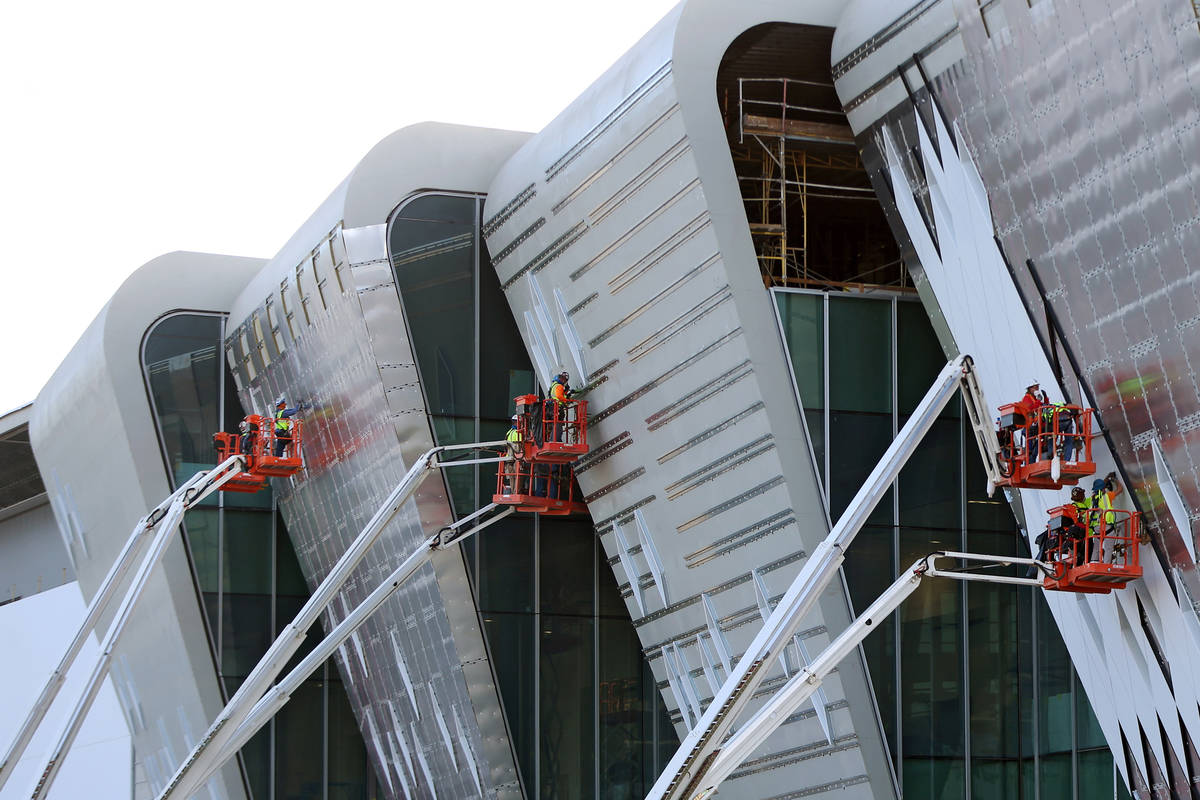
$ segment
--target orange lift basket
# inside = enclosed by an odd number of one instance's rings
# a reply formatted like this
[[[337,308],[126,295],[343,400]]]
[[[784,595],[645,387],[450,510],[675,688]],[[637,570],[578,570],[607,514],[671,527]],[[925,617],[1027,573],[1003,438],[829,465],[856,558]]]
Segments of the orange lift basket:
[[[228,491],[246,493],[255,493],[266,486],[266,478],[248,471],[243,471],[233,477],[221,487],[221,491]],[[239,435],[234,433],[218,432],[212,437],[218,453],[217,460],[221,463],[233,456],[241,453]]]
[[[1018,403],[1009,403],[999,407],[998,437],[1001,444],[1001,451],[998,459],[1003,477],[996,485],[1017,488],[1055,489],[1077,484],[1080,479],[1096,473],[1096,466],[1092,458],[1092,410],[1072,405],[1044,405],[1028,418]]]
[[[293,417],[289,420],[291,425],[286,436],[277,436],[273,418],[258,415],[251,415],[246,418],[252,427],[257,426],[258,435],[254,440],[255,444],[254,451],[251,455],[251,471],[257,474],[276,477],[286,477],[294,474],[303,468],[302,449],[303,427],[301,421]],[[276,446],[280,439],[286,442],[280,457],[275,457]]]
[[[1124,587],[1129,582],[1142,576],[1142,569],[1139,564],[1140,516],[1138,512],[1121,509],[1077,509],[1072,503],[1049,510],[1050,518],[1046,532],[1057,546],[1047,549],[1045,560],[1053,565],[1055,575],[1045,577],[1044,589],[1088,593],[1107,593]]]
[[[516,510],[552,515],[566,515],[574,513],[585,513],[587,509],[575,479],[573,470],[568,464],[531,462],[520,458],[498,464],[496,489],[493,499],[494,503],[516,506]]]
[[[242,454],[246,456],[247,470],[240,473],[223,485],[222,490],[247,493],[256,492],[267,486],[267,476],[280,477],[293,475],[303,467],[302,448],[302,423],[293,417],[287,437],[280,437],[275,430],[274,419],[260,415],[249,415],[246,419],[254,433],[250,441],[249,452],[243,454],[241,448],[241,436],[235,433],[221,432],[214,434],[213,439],[218,452],[218,463],[234,455]],[[274,455],[279,439],[286,441],[280,457]]]
[[[587,401],[582,400],[561,404],[549,398],[543,400],[534,394],[520,396],[514,399],[523,449],[522,459],[530,461],[545,463],[567,463],[588,452],[587,435]]]

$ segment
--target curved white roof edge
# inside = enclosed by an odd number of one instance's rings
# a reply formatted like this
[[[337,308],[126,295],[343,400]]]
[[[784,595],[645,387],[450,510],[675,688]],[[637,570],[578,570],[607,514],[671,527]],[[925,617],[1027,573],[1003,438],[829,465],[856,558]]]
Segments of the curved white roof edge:
[[[139,518],[171,491],[142,369],[143,336],[157,320],[176,311],[225,312],[247,280],[265,264],[261,259],[174,251],[147,262],[127,279],[90,324],[34,400],[29,427],[34,455],[67,547],[74,554],[80,589],[90,599]],[[139,623],[127,630],[118,650],[126,683],[137,688],[137,702],[149,720],[163,720],[172,731],[185,724],[199,730],[220,710],[222,700],[188,559],[178,541],[168,549],[136,612]],[[132,731],[139,760],[163,747],[161,728],[153,724]],[[237,767],[224,769],[219,780],[229,798],[244,797]]]
[[[514,197],[525,187],[521,183],[530,172],[531,160],[543,159],[542,169],[581,140],[600,122],[598,109],[613,109],[667,62],[675,62],[674,76],[680,98],[693,98],[693,102],[681,105],[695,147],[697,131],[711,132],[711,144],[728,159],[728,147],[720,117],[716,87],[717,68],[728,47],[738,36],[757,25],[775,22],[834,27],[842,14],[845,0],[814,0],[802,3],[786,0],[749,0],[732,4],[725,0],[685,0],[677,6],[502,167],[488,193],[499,200]]]
[[[122,423],[134,415],[132,427],[140,433],[129,440],[135,443],[148,436],[156,457],[151,467],[159,485],[165,485],[153,429],[144,429],[150,412],[141,376],[140,352],[143,335],[156,319],[177,310],[225,312],[250,278],[266,263],[263,259],[183,251],[176,251],[156,257],[131,273],[99,312],[37,395],[30,418],[30,430],[36,455],[38,445],[54,434],[56,427],[79,415],[80,406],[88,403],[88,395],[102,389],[110,389],[121,401]]]
[[[341,222],[348,229],[385,223],[393,210],[407,196],[425,189],[470,192],[484,192],[500,165],[530,137],[529,133],[434,122],[424,122],[401,128],[381,140],[358,162],[350,173],[245,288],[231,307],[231,321],[236,324],[246,319],[279,284],[280,280]]]
[[[142,337],[158,318],[177,310],[225,312],[246,283],[266,263],[263,259],[175,250],[157,257],[143,264],[126,279],[92,321],[36,397],[30,419],[30,430],[36,455],[38,445],[54,434],[56,427],[79,415],[80,406],[88,403],[88,395],[107,387],[119,398],[124,422],[134,414],[133,427],[141,432],[131,442],[149,436],[156,458],[151,466],[159,482],[164,481],[153,429],[143,430],[150,411],[141,376],[140,356]]]

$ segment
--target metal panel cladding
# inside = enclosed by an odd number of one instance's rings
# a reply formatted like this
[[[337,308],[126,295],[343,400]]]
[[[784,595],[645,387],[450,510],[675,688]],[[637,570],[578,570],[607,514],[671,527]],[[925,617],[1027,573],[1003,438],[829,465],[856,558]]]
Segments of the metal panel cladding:
[[[567,369],[575,386],[590,382],[592,451],[575,468],[647,657],[681,734],[686,734],[762,623],[761,612],[782,593],[829,526],[769,295],[763,288],[715,96],[717,65],[738,33],[763,22],[782,21],[831,26],[840,3],[748,3],[690,2],[680,6],[503,167],[487,196],[484,229],[492,259],[543,388],[560,369]],[[863,663],[853,657],[843,664],[821,703],[795,716],[726,788],[737,797],[810,796],[835,791],[846,797],[893,797],[895,789]],[[817,653],[851,618],[847,597],[841,584],[825,596],[786,664],[777,664],[762,693],[769,695],[809,652]]]
[[[1061,393],[1094,400],[1105,432],[1100,474],[1115,467],[1147,520],[1152,541],[1142,560],[1147,574],[1129,590],[1102,597],[1047,596],[1101,725],[1135,796],[1190,796],[1200,724],[1192,666],[1200,657],[1195,522],[1200,512],[1200,378],[1200,273],[1193,267],[1200,244],[1200,24],[1194,4],[1167,0],[1120,0],[1103,4],[1042,0],[1035,2],[915,2],[889,10],[895,20],[845,37],[834,68],[839,90],[898,236],[911,258],[927,304],[962,350],[983,334],[987,313],[971,315],[972,293],[955,290],[944,266],[962,267],[961,249],[969,247],[976,285],[1006,285],[981,304],[1004,309],[1027,358],[1018,370],[1003,368],[1009,387],[1061,371]],[[948,198],[975,198],[985,216],[972,226]],[[1030,527],[1040,527],[1041,497],[1024,492]],[[847,18],[880,4],[861,0],[847,9]]]

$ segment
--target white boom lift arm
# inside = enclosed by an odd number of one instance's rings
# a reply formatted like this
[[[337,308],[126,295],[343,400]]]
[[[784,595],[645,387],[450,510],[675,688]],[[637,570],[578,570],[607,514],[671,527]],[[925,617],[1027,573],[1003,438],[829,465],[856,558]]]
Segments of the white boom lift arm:
[[[916,591],[925,577],[942,577],[965,581],[977,581],[1032,586],[1042,586],[1044,574],[1053,574],[1053,565],[1028,558],[984,555],[939,550],[917,560],[827,647],[809,665],[798,672],[732,735],[712,752],[705,771],[689,785],[687,800],[702,800],[711,796],[723,781],[748,759],[754,751],[819,689],[827,675],[873,631],[879,627],[876,622],[883,620]],[[1030,578],[998,574],[976,573],[950,569],[938,569],[934,564],[940,557],[985,563],[990,566],[1029,565],[1037,567],[1040,575]]]
[[[458,544],[497,521],[515,512],[515,507],[509,507],[466,530],[466,524],[498,506],[494,503],[444,529],[421,545],[338,625],[290,672],[259,700],[240,723],[224,748],[208,757],[203,766],[193,766],[192,786],[201,786],[243,747],[290,699],[292,695],[385,601],[437,552]],[[168,789],[158,796],[167,797]]]
[[[294,618],[281,632],[159,794],[158,799],[191,797],[254,733],[238,736],[285,666],[303,643],[311,627],[315,624],[386,527],[432,471],[446,467],[510,461],[512,456],[441,461],[439,455],[452,451],[508,448],[506,440],[431,448],[417,460],[336,563]],[[302,661],[270,695],[279,710],[297,686],[314,670],[406,580],[437,552],[512,512],[507,510],[486,520],[467,533],[459,533],[457,528],[497,507],[493,503],[449,528],[453,536],[446,536],[446,529],[422,544],[402,565],[321,642],[317,650]],[[259,715],[256,729],[266,723]],[[321,660],[313,660],[317,653],[323,653]],[[335,634],[341,638],[334,644]]]
[[[991,484],[1000,471],[995,458],[999,448],[983,410],[989,408],[973,373],[973,362],[967,354],[948,362],[826,538],[815,548],[771,614],[653,786],[645,800],[690,800],[710,784],[706,777],[732,729],[761,684],[769,667],[782,653],[821,594],[836,576],[849,545],[954,393],[960,387]],[[797,674],[810,675],[806,670]]]
[[[68,672],[101,619],[109,610],[125,577],[146,546],[150,534],[157,530],[149,550],[125,596],[101,647],[101,654],[89,680],[59,738],[39,785],[52,781],[63,756],[71,745],[107,673],[114,648],[154,566],[160,561],[184,512],[217,490],[246,467],[241,456],[233,456],[213,469],[194,475],[137,523],[91,601],[76,634],[35,701],[0,763],[0,791],[4,787],[65,682]]]
[[[161,560],[185,512],[247,468],[242,456],[232,456],[214,469],[194,475],[138,523],[90,604],[84,620],[56,670],[52,673],[0,765],[0,789],[5,784],[43,720],[83,646],[109,608],[123,579],[143,549],[147,533],[157,530],[148,551],[132,581],[101,644],[99,658],[30,795],[31,800],[44,800],[108,672],[114,651],[152,573]],[[164,797],[177,788],[206,748],[212,748],[209,757],[223,756],[214,767],[204,770],[206,779],[237,752],[235,748],[226,752],[224,742],[237,732],[249,712],[304,641],[308,632],[390,521],[433,469],[512,460],[510,456],[443,461],[437,456],[450,451],[507,448],[506,441],[434,447],[418,459],[291,623],[286,627],[168,784]],[[443,530],[422,545],[399,569],[336,629],[341,640],[330,648],[328,638],[318,650],[328,657],[385,599],[435,553],[512,513],[511,509],[495,514],[465,533],[461,527],[497,508],[493,503]],[[304,659],[272,695],[307,668],[297,685],[322,662],[310,665],[311,657]],[[193,794],[204,783],[196,782],[186,793]]]

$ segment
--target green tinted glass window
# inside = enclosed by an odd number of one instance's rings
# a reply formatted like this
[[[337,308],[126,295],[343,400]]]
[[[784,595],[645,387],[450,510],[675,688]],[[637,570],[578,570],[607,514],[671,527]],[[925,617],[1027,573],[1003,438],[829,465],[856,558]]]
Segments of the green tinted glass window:
[[[957,532],[961,527],[961,510],[962,494],[960,460],[961,425],[957,419],[939,419],[934,422],[900,474],[899,481],[899,520],[901,525],[920,527],[952,529]]]
[[[902,415],[911,414],[947,361],[923,307],[920,303],[910,302],[897,303],[897,354],[898,380],[897,395],[899,410]],[[957,407],[957,403],[950,403],[948,407]]]
[[[540,552],[540,606],[542,613],[592,615],[593,606],[595,536],[593,528],[588,522],[569,520],[550,520],[542,518],[539,538]]]
[[[430,195],[417,198],[399,208],[389,231],[390,256],[430,412],[441,415],[475,416],[475,231],[476,199],[469,197]]]
[[[594,797],[595,758],[594,754],[596,685],[594,681],[594,618],[543,614],[539,616],[540,758],[539,783],[542,797],[552,797],[564,800],[583,800]]]
[[[222,319],[216,315],[178,314],[160,320],[146,336],[143,354],[143,366],[173,478],[178,484],[198,471],[215,465],[215,450],[212,443],[212,434],[220,429],[220,386],[222,361],[219,356],[222,325]]]
[[[775,292],[775,296],[783,332],[797,387],[804,409],[824,408],[824,297],[817,294],[786,292]]]
[[[831,297],[829,305],[829,402],[832,409],[842,411],[892,413],[892,302],[888,300]]]
[[[480,337],[480,416],[486,419],[507,420],[513,411],[513,397],[536,392],[534,373],[518,330],[485,245],[482,249],[479,273],[479,306],[480,328],[485,334]]]

